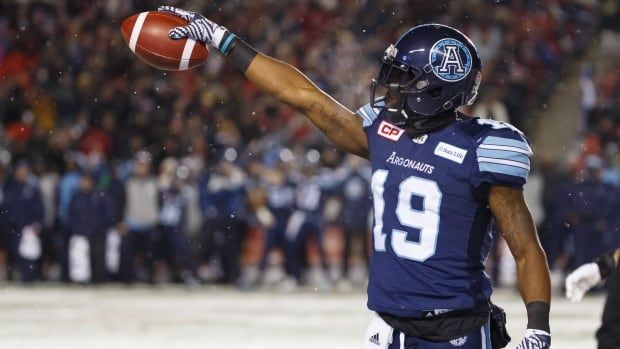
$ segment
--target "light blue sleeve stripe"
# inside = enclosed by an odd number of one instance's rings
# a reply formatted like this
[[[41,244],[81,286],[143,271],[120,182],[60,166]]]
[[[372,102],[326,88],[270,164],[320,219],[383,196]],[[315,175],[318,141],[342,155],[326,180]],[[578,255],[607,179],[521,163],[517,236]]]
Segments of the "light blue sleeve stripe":
[[[517,161],[529,165],[530,163],[529,157],[522,153],[511,151],[500,150],[482,149],[478,148],[476,152],[478,157],[486,157],[498,159],[502,159],[506,160]]]
[[[363,108],[366,112],[373,120],[373,122],[375,118],[376,120],[377,114],[373,108],[369,105],[365,105]]]
[[[363,127],[367,127],[371,125],[372,123],[371,119],[370,118],[362,108],[360,108],[357,113],[357,115],[361,117],[363,122]]]
[[[363,127],[367,127],[371,125],[372,125],[373,121],[377,118],[377,114],[369,104],[367,104],[358,110],[357,114],[361,116],[363,120]]]
[[[482,144],[496,145],[509,146],[517,147],[525,150],[531,153],[531,148],[526,142],[518,140],[507,138],[498,137],[492,136],[488,136],[483,140]]]
[[[479,163],[479,170],[482,172],[489,172],[502,174],[519,177],[526,179],[529,173],[529,171],[525,169],[513,166],[507,165],[498,164],[490,163],[486,163],[482,162],[484,163]]]

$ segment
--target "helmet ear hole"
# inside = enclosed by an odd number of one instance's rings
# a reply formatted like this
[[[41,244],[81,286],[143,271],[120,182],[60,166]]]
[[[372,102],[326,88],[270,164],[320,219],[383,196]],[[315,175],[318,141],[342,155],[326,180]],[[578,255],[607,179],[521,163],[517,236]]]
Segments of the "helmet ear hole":
[[[440,96],[443,90],[443,88],[438,86],[439,87],[436,87],[429,89],[427,93],[433,98],[436,98]]]

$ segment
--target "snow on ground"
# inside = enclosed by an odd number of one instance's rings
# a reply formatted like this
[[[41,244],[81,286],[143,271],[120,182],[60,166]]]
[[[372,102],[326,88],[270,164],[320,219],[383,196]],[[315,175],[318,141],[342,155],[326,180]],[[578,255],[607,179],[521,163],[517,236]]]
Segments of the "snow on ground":
[[[170,286],[158,287],[125,287],[117,286],[98,288],[47,286],[23,287],[5,285],[0,287],[0,348],[7,349],[117,349],[172,349],[212,349],[332,349],[361,348],[362,339],[370,314],[365,307],[365,295],[362,289],[345,293],[326,293],[307,291],[284,293],[273,291],[241,292],[232,289],[208,286],[192,291]],[[580,349],[595,348],[594,332],[598,326],[604,298],[600,295],[587,297],[582,303],[572,304],[558,296],[554,297],[552,308],[552,345],[558,349]],[[509,331],[514,340],[507,348],[514,348],[521,336],[526,322],[525,311],[517,292],[499,289],[494,296],[495,302],[505,307],[509,320]]]

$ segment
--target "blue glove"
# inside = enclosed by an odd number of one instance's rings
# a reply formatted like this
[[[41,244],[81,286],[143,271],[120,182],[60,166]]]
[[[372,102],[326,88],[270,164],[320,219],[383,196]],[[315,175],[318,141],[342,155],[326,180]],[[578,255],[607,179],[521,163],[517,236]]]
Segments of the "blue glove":
[[[170,30],[168,34],[170,38],[175,39],[188,38],[211,45],[225,53],[234,35],[230,34],[226,28],[217,24],[198,13],[185,10],[170,6],[159,6],[158,11],[168,12],[182,18],[188,22],[188,25],[174,28]]]
[[[532,329],[527,329],[525,333],[524,337],[517,347],[517,349],[545,349],[550,348],[551,338],[550,333],[542,330]]]

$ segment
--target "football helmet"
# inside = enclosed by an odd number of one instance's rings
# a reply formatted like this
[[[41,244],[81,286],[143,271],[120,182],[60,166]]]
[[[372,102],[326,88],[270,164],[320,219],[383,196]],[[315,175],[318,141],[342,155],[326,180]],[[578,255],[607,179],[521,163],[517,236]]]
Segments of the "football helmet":
[[[372,80],[371,95],[371,105],[375,108],[387,108],[392,118],[396,117],[407,120],[418,117],[427,117],[437,115],[449,110],[453,110],[459,106],[472,104],[476,97],[481,78],[482,65],[475,46],[463,33],[449,26],[438,24],[425,24],[410,29],[393,44],[388,47],[382,59],[382,65],[378,77]],[[384,95],[387,99],[386,106],[377,106]]]

